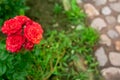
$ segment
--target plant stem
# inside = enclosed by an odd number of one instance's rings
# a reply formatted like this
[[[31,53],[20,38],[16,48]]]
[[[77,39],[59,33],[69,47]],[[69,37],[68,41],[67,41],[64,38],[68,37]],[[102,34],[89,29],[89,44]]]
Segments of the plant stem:
[[[47,80],[53,73],[55,70],[60,60],[65,54],[66,50],[65,52],[65,49],[60,57],[57,57],[57,60],[55,65],[53,69],[51,69],[50,73],[42,80]]]

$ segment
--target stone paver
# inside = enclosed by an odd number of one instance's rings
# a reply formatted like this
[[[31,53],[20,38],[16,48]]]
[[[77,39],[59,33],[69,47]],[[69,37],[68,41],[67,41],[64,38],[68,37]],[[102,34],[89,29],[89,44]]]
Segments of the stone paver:
[[[105,79],[106,80],[120,80],[120,0],[82,0],[83,8],[85,12],[86,13],[90,24],[88,24],[92,26],[91,27],[95,28],[100,34],[99,46],[100,46],[97,50],[96,48],[95,55],[96,59],[98,60],[101,72],[101,73]],[[80,0],[76,0],[78,1]]]
[[[101,47],[95,52],[95,56],[96,56],[100,66],[103,66],[107,63],[108,59],[105,53],[105,51],[103,47]]]
[[[102,5],[106,4],[107,0],[92,0],[96,3],[95,4],[99,6]]]
[[[117,0],[107,0],[110,2],[115,2]]]
[[[108,24],[113,25],[111,24],[116,24],[117,21],[116,20],[114,16],[106,16],[105,19],[106,20]]]
[[[120,2],[115,2],[117,3],[111,3],[110,5],[111,9],[112,9],[117,12],[120,12]]]
[[[110,15],[112,11],[111,10],[108,6],[104,6],[106,7],[103,7],[101,12],[102,12],[103,15]]]
[[[108,46],[111,46],[111,40],[107,35],[103,34],[100,36],[100,42],[98,43],[103,44],[104,44]]]
[[[115,42],[115,49],[118,51],[120,51],[120,40],[116,41]]]
[[[114,39],[118,37],[119,36],[118,33],[114,30],[109,30],[107,33],[110,38]]]
[[[87,12],[88,17],[92,17],[97,16],[100,14],[97,10],[93,5],[88,3],[89,4],[85,4],[84,7],[86,14]]]
[[[117,18],[117,22],[120,23],[120,13]]]
[[[103,28],[107,26],[107,25],[103,19],[101,18],[96,18],[92,21],[91,25],[92,27],[99,31]]]
[[[118,68],[112,67],[108,67],[110,68],[106,68],[101,71],[102,75],[104,76],[106,80],[120,80],[120,69]]]
[[[116,25],[115,28],[120,35],[120,25]]]
[[[116,52],[110,52],[109,55],[110,61],[112,65],[116,66],[120,66],[120,53]]]

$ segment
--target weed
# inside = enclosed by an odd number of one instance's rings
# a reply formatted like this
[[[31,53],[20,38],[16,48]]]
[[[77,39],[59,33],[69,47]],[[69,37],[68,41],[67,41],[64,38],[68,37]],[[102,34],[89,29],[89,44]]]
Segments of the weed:
[[[55,3],[53,11],[55,14],[60,14],[62,11],[62,6],[60,4],[56,3]]]
[[[65,14],[68,16],[68,20],[69,20],[75,25],[76,24],[80,24],[81,22],[81,25],[84,21],[85,23],[85,18],[86,16],[83,10],[81,9],[79,9],[81,8],[77,5],[76,0],[72,0],[68,3],[70,3],[70,9],[66,11],[65,10]],[[65,0],[68,1],[70,0]]]

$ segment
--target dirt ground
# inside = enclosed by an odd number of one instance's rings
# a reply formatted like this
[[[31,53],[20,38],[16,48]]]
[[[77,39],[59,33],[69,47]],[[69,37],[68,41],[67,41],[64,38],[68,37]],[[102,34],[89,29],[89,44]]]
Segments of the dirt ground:
[[[56,15],[53,10],[54,10],[55,4],[59,4],[62,5],[61,0],[28,0],[26,3],[30,9],[27,11],[26,15],[33,19],[34,20],[40,23],[41,25],[42,23],[42,25],[45,30],[48,29],[53,30],[51,29],[63,30],[63,29],[67,31],[68,31],[69,26],[68,28],[69,24],[70,25],[68,20],[67,19],[65,14],[63,13],[65,12],[62,12]],[[62,11],[64,11],[63,9]]]

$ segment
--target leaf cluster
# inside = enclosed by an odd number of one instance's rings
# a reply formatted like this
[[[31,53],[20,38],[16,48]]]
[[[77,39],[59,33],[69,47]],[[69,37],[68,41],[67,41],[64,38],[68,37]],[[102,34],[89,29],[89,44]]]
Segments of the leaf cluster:
[[[0,80],[26,80],[26,75],[27,77],[28,73],[27,71],[31,64],[30,65],[31,61],[31,58],[29,52],[25,52],[21,51],[23,52],[18,54],[14,53],[11,53],[7,51],[6,52],[5,43],[4,41],[1,41],[0,44],[1,45],[0,50]]]
[[[0,26],[3,24],[4,20],[11,18],[17,15],[24,15],[25,10],[29,8],[26,6],[25,5],[25,0],[0,0]]]
[[[65,12],[66,16],[67,15],[69,21],[70,19],[71,23],[75,24],[74,25],[82,23],[81,24],[84,22],[85,22],[86,15],[82,9],[78,6],[76,0],[71,0],[70,3],[70,8],[71,6],[70,10],[66,11]],[[70,0],[66,0],[68,1]]]

